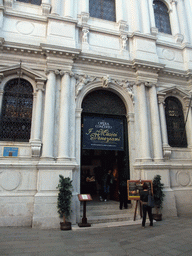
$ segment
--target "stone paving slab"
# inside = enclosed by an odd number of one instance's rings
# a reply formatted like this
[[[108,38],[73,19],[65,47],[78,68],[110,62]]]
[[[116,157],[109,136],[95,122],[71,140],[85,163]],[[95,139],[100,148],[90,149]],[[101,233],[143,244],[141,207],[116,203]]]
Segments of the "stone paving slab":
[[[192,256],[192,218],[178,218],[172,218],[163,220],[163,221],[154,223],[154,227],[149,227],[147,223],[146,228],[141,228],[141,219],[133,223],[121,223],[121,226],[116,223],[106,226],[102,225],[97,227],[93,226],[89,228],[76,228],[74,226],[72,231],[62,231],[54,229],[44,230],[32,229],[28,227],[0,227],[0,256],[68,256],[72,255],[83,256],[138,256],[172,256],[170,255]]]

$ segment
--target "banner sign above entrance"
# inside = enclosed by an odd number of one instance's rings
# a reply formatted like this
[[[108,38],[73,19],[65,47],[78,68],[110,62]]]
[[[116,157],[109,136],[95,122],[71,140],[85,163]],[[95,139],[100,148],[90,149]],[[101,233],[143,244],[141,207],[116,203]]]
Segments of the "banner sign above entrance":
[[[102,117],[92,116],[85,116],[83,120],[83,149],[105,150],[111,150],[122,151],[124,150],[123,121],[123,120],[115,118]]]

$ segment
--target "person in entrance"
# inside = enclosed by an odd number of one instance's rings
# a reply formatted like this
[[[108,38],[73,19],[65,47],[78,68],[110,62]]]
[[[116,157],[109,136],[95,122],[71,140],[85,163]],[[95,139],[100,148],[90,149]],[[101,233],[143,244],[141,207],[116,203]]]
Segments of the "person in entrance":
[[[143,227],[145,227],[146,219],[146,215],[148,211],[148,214],[150,222],[150,226],[153,226],[153,222],[152,209],[149,205],[148,207],[148,197],[149,193],[148,186],[145,182],[143,185],[143,191],[141,191],[140,196],[140,200],[142,204],[143,215],[142,226]]]
[[[105,202],[109,199],[111,185],[113,184],[113,179],[112,170],[108,170],[108,172],[105,176],[104,174],[104,190],[103,197],[105,198],[103,198]]]

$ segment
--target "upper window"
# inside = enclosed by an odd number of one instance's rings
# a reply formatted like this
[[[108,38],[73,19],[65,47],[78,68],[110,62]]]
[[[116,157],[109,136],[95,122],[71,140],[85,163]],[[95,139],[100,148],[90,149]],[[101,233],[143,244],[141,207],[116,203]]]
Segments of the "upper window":
[[[90,16],[93,17],[106,20],[112,21],[116,21],[115,6],[115,0],[89,0],[89,8]]]
[[[30,83],[23,79],[12,79],[5,85],[2,106],[2,111],[0,119],[0,140],[17,141],[29,141],[30,137],[31,127],[32,109],[33,99],[33,89]]]
[[[168,137],[169,145],[173,147],[187,147],[187,142],[185,128],[184,117],[182,109],[182,106],[180,102],[177,98],[173,97],[167,97],[165,101],[165,110],[167,126]]]
[[[156,27],[158,28],[159,32],[168,33],[166,34],[171,34],[170,22],[168,10],[167,6],[161,1],[159,0],[155,0],[153,1],[154,11]]]
[[[36,5],[41,5],[41,0],[16,0],[18,1],[26,3],[28,3]]]

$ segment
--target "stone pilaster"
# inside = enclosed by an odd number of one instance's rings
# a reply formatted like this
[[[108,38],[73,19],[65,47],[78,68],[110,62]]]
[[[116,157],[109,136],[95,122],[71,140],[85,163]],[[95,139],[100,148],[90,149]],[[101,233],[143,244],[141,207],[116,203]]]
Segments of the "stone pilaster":
[[[184,3],[184,1],[183,0],[179,0],[177,5],[178,9],[177,7],[178,12],[180,27],[181,28],[181,32],[184,36],[184,42],[187,43],[190,41],[189,38],[189,29],[187,21],[185,8]]]
[[[149,129],[147,113],[148,113],[147,107],[146,96],[145,83],[143,82],[141,82],[137,84],[137,92],[139,104],[139,116],[140,132],[140,136],[141,140],[140,145],[141,145],[140,149],[141,159],[143,161],[151,161],[150,145],[149,134]]]
[[[162,135],[163,149],[164,153],[164,157],[168,159],[170,157],[171,153],[170,149],[169,149],[170,147],[168,143],[168,138],[167,129],[165,113],[164,104],[165,94],[159,93],[158,95],[158,99],[160,115],[161,131]]]
[[[43,96],[44,86],[44,82],[37,81],[37,89],[36,105],[35,109],[34,126],[33,139],[29,142],[31,143],[32,155],[34,157],[39,157],[40,155],[41,148],[42,144],[41,139],[41,135],[42,117],[42,112]]]
[[[64,3],[64,16],[67,17],[72,18],[73,16],[73,11],[74,5],[73,0],[65,0]]]
[[[184,38],[182,34],[181,36],[181,34],[179,22],[177,8],[177,2],[176,0],[172,0],[171,2],[172,8],[172,10],[170,12],[170,17],[172,33],[175,37],[176,42],[178,43],[182,43]]]
[[[53,158],[53,153],[54,137],[55,113],[55,92],[56,80],[56,76],[54,71],[50,71],[48,75],[48,78],[45,91],[45,103],[44,116],[43,135],[43,146],[42,157],[45,158]]]
[[[150,106],[151,117],[152,135],[153,144],[154,160],[157,161],[162,161],[163,157],[162,148],[161,134],[160,125],[160,121],[158,105],[157,96],[156,86],[154,85],[152,85],[150,89],[149,87]]]
[[[69,121],[70,109],[70,92],[71,80],[70,73],[68,72],[63,72],[64,75],[63,76],[61,79],[61,88],[60,107],[59,126],[59,136],[58,155],[58,160],[65,161],[69,160],[70,158],[69,152],[70,136],[70,131],[69,127],[70,127]]]
[[[141,11],[142,15],[143,33],[148,34],[150,34],[150,20],[149,11],[148,0],[142,0],[141,3]]]

